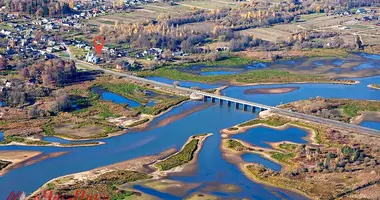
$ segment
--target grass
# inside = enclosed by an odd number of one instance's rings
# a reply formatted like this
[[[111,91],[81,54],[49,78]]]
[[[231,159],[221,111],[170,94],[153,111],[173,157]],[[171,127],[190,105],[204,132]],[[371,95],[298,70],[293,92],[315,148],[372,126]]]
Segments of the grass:
[[[342,108],[343,108],[344,115],[345,114],[351,117],[356,117],[359,113],[361,111],[380,111],[380,103],[376,101],[348,101]]]
[[[272,158],[279,161],[279,162],[291,165],[292,163],[289,161],[296,156],[292,153],[286,153],[274,152],[270,152]]]
[[[151,178],[151,176],[147,174],[133,171],[123,170],[117,170],[119,171],[114,171],[105,173],[99,176],[94,180],[94,184],[101,183],[121,185],[129,182],[133,182],[138,180],[149,179]]]
[[[235,140],[234,140],[231,139],[227,141],[227,148],[228,148],[232,149],[236,151],[240,151],[245,149],[245,146],[243,145],[239,142]]]
[[[219,60],[213,61],[215,62],[211,61],[201,63],[199,64],[203,64],[207,66],[213,66],[230,67],[241,66],[249,64],[255,61],[257,61],[256,60],[248,58],[233,56],[229,56],[231,57],[226,57]]]
[[[238,127],[244,127],[251,126],[259,124],[264,124],[277,127],[280,126],[284,125],[289,122],[291,121],[288,119],[277,116],[272,116],[265,119],[255,119],[238,125]]]
[[[186,97],[179,97],[175,99],[166,99],[162,100],[158,103],[151,107],[147,106],[141,106],[133,108],[134,109],[139,112],[146,114],[153,115],[157,115],[173,106],[177,105],[182,102],[189,99]]]
[[[291,152],[295,151],[298,145],[294,144],[287,143],[283,143],[279,145],[280,148],[288,151]]]
[[[75,57],[85,57],[87,53],[84,49],[80,48],[78,49],[77,47],[69,46],[70,51],[73,55]]]
[[[138,76],[142,77],[155,76],[159,76],[167,78],[176,80],[189,81],[211,83],[221,81],[235,81],[241,83],[263,83],[274,82],[278,83],[301,82],[328,82],[332,80],[328,78],[320,76],[312,76],[296,74],[284,71],[272,70],[257,70],[239,74],[223,75],[204,76],[196,75],[172,69],[166,68],[162,68],[152,71],[144,71],[138,72]]]
[[[129,125],[128,127],[133,127],[138,126],[145,123],[149,121],[151,119],[145,118],[147,119],[143,119],[135,122]]]
[[[23,144],[32,145],[46,145],[51,144],[50,142],[37,140],[30,140],[19,137],[11,136],[7,136],[3,138],[5,139],[4,140],[0,142],[0,144],[8,144],[12,142],[23,143]]]
[[[148,101],[142,91],[144,91],[144,88],[140,86],[133,84],[126,83],[122,84],[115,84],[107,83],[103,83],[99,86],[101,86],[110,91],[121,95],[126,97],[132,100],[136,101],[140,103],[147,103]]]
[[[163,161],[156,163],[155,166],[159,169],[163,171],[168,170],[173,168],[184,164],[187,163],[193,159],[194,154],[197,149],[198,144],[199,140],[197,139],[193,139],[188,143],[187,143],[183,149],[178,153],[174,155]]]

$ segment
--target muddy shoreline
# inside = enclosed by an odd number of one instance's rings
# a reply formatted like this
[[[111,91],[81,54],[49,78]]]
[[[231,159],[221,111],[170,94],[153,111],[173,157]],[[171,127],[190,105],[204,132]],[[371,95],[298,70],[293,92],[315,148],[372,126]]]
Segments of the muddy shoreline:
[[[68,153],[69,152],[58,152],[47,154],[42,153],[44,152],[36,151],[9,151],[5,150],[7,151],[1,151],[0,154],[0,160],[4,160],[6,161],[13,162],[12,163],[0,171],[0,177],[4,175],[10,171],[15,169],[28,166],[47,159],[56,157],[61,156]],[[23,158],[17,158],[18,156]]]
[[[288,93],[299,89],[301,87],[279,87],[275,88],[257,88],[244,90],[244,94],[248,95],[257,94],[279,94]]]

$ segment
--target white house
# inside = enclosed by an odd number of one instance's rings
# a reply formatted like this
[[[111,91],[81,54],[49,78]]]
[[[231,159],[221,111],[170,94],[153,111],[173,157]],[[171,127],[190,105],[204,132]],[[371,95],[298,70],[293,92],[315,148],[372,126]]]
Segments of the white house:
[[[86,56],[86,61],[92,63],[97,64],[99,62],[99,58],[97,58],[95,54],[91,52],[88,52]]]

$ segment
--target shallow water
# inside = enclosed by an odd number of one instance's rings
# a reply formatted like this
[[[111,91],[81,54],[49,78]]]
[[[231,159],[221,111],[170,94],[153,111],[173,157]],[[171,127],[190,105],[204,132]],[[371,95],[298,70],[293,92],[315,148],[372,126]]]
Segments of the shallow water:
[[[197,65],[186,67],[185,70],[181,68],[179,70],[190,73],[197,74],[204,76],[217,75],[236,74],[243,73],[249,71],[268,68],[268,69],[287,68],[291,68],[300,67],[303,69],[312,69],[320,67],[329,66],[341,66],[346,63],[353,62],[361,63],[359,65],[350,67],[346,69],[347,72],[352,71],[358,71],[368,69],[380,69],[380,55],[371,54],[365,53],[354,53],[346,58],[341,59],[325,57],[317,58],[301,58],[290,60],[280,60],[270,63],[259,62],[255,62],[245,65],[232,67],[224,66],[215,66],[213,71],[202,72],[202,68],[211,68],[208,66]],[[329,71],[336,72],[342,70],[339,68],[334,68]]]
[[[257,154],[253,153],[247,153],[243,155],[242,154],[242,159],[247,162],[252,162],[261,164],[265,167],[273,170],[278,172],[279,171],[280,171],[282,167],[281,165],[274,162],[266,158],[264,158]]]
[[[249,130],[244,133],[233,135],[232,138],[234,138],[242,140],[250,143],[256,146],[267,148],[271,148],[271,146],[267,143],[270,142],[276,142],[287,141],[304,144],[302,143],[307,143],[307,141],[301,138],[308,136],[307,132],[298,128],[293,128],[293,127],[283,130],[277,130],[265,127],[256,127]]]
[[[202,89],[209,89],[216,88],[222,86],[219,84],[210,84],[200,83],[189,81],[178,81],[180,86],[183,87],[188,87],[186,88],[195,87],[200,87]],[[147,79],[153,80],[169,84],[172,84],[176,81],[174,80],[162,77],[147,77]]]
[[[132,107],[137,107],[141,105],[141,104],[135,101],[129,99],[125,97],[115,93],[109,91],[102,88],[93,88],[92,91],[98,93],[100,96],[101,94],[101,99],[107,101],[112,101],[113,103],[120,104],[128,104],[128,106],[134,108]]]
[[[359,125],[366,127],[378,130],[380,130],[380,122],[370,121],[365,121],[363,122]]]

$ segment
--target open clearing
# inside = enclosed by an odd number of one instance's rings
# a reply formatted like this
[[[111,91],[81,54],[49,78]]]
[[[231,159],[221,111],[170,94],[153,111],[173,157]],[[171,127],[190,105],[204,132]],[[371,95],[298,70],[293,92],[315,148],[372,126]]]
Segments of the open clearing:
[[[76,125],[68,124],[60,124],[54,126],[54,130],[57,134],[62,135],[66,135],[86,138],[88,137],[92,137],[101,134],[105,131],[103,127],[94,125],[90,125],[81,127],[76,127]]]
[[[241,34],[251,36],[255,38],[261,38],[261,39],[269,41],[274,42],[281,40],[288,40],[288,39],[292,34],[289,32],[280,30],[274,27],[272,28],[256,28],[240,31]]]

